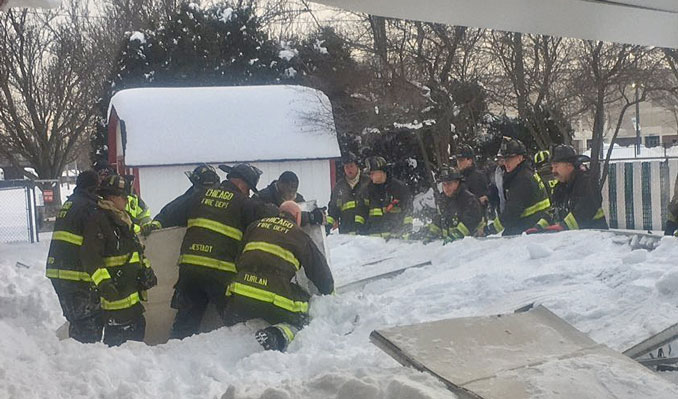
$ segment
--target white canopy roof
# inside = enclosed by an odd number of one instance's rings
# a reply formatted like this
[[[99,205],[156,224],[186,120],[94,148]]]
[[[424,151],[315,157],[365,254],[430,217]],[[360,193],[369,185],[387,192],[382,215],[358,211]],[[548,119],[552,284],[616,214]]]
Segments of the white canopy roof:
[[[305,86],[273,86],[178,88],[144,88],[124,90],[115,94],[111,101],[111,106],[125,123],[126,135],[125,164],[131,166],[234,162],[334,158],[340,155],[330,101],[322,92]]]
[[[678,48],[678,1],[672,0],[473,0],[312,0],[318,3],[379,16],[434,22],[455,25],[566,37],[664,47]]]
[[[59,0],[0,0],[0,10],[4,11],[10,8],[58,8],[62,2]]]

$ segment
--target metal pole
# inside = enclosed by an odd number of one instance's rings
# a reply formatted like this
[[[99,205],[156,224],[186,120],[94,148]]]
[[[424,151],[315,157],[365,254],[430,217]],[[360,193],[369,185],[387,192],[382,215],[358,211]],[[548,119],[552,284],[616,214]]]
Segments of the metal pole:
[[[37,209],[36,194],[35,192],[36,186],[33,186],[32,191],[33,209],[35,232],[36,242],[39,242],[39,225]]]
[[[636,127],[636,156],[640,155],[641,147],[640,125],[639,106],[639,101],[638,84],[634,84],[635,90],[635,99],[636,105],[635,103],[636,115],[636,124],[635,129]]]
[[[32,221],[33,219],[31,204],[30,187],[28,186],[24,186],[25,193],[26,207],[27,223],[29,239],[30,243],[35,243],[34,234],[34,230]]]

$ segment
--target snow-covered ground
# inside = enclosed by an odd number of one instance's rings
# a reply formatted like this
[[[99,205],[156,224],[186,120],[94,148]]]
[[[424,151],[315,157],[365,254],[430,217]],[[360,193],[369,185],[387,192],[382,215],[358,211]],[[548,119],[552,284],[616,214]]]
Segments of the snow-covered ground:
[[[482,240],[470,239],[448,245],[395,242],[375,238],[332,235],[328,238],[337,286],[379,273],[428,260],[433,265],[405,272],[395,278],[373,282],[360,291],[313,299],[311,323],[290,346],[288,353],[263,352],[252,337],[253,325],[243,325],[153,347],[131,342],[115,349],[99,344],[83,345],[70,340],[58,341],[54,332],[64,321],[49,281],[43,277],[48,238],[43,236],[39,244],[0,244],[0,387],[0,398],[232,398],[236,399],[331,398],[380,398],[411,399],[450,398],[450,393],[433,377],[404,368],[369,342],[368,335],[373,329],[447,318],[504,313],[536,300],[596,340],[620,351],[678,321],[678,240],[665,238],[655,251],[633,250],[609,233],[589,232],[570,232],[551,235]],[[635,399],[632,386],[646,385],[663,398],[678,398],[678,386],[660,378],[632,381],[609,397]],[[586,381],[592,392],[607,392],[606,377],[597,378],[594,370]],[[563,371],[550,369],[544,371],[545,378]],[[600,372],[607,377],[615,370]]]

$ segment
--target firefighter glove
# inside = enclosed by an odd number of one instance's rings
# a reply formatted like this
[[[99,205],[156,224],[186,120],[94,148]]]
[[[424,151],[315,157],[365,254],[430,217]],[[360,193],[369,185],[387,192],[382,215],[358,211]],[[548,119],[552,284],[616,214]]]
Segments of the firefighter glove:
[[[320,225],[324,224],[325,219],[324,212],[322,208],[317,208],[310,212],[309,213],[309,223],[315,225]]]
[[[157,221],[152,221],[141,226],[141,234],[145,237],[151,234],[152,231],[161,229],[162,227],[161,223]]]
[[[101,297],[109,301],[113,301],[118,299],[119,294],[118,290],[113,282],[109,279],[108,279],[101,282],[98,287]]]
[[[137,277],[138,285],[141,290],[147,290],[157,285],[158,281],[156,275],[151,267],[143,267],[138,273]]]

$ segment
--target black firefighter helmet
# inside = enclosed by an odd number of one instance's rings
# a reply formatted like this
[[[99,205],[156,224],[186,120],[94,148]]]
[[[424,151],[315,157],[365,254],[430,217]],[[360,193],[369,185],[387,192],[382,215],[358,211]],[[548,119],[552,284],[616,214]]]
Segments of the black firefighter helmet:
[[[546,164],[550,162],[551,156],[550,151],[548,150],[542,150],[537,152],[534,156],[534,163],[537,168],[539,168]]]
[[[527,155],[527,150],[524,144],[520,140],[507,136],[503,136],[502,140],[497,157],[510,157],[520,155]]]
[[[219,176],[213,167],[210,165],[203,163],[198,166],[192,171],[186,171],[185,173],[193,185],[201,186],[205,187],[212,186],[218,184],[220,180]]]
[[[98,190],[99,195],[104,196],[114,196],[127,197],[130,193],[131,186],[128,180],[123,176],[113,174],[107,177],[102,180],[99,185]]]
[[[463,144],[458,147],[457,150],[456,155],[455,153],[456,158],[463,158],[474,159],[475,155],[473,148],[469,145],[467,144]]]
[[[342,158],[342,164],[345,165],[352,163],[354,163],[359,166],[359,160],[358,156],[354,153],[349,151],[350,152],[345,153],[343,157]]]
[[[450,167],[441,169],[440,173],[439,173],[437,181],[440,182],[449,182],[457,180],[464,181],[464,178],[462,174],[459,170],[455,168]]]
[[[577,154],[576,150],[570,145],[561,144],[554,147],[552,151],[551,162],[553,163],[560,162],[571,163],[576,166],[580,165],[581,163],[590,161],[590,158],[588,156],[582,155]]]
[[[259,169],[249,164],[242,163],[235,166],[223,165],[219,165],[219,169],[227,173],[227,178],[239,178],[245,181],[253,192],[258,192],[256,187],[258,183],[260,177],[263,172]]]
[[[388,167],[390,166],[387,161],[383,157],[379,156],[372,156],[367,158],[365,164],[365,173],[369,173],[372,171],[382,171],[387,172]]]
[[[99,159],[93,163],[92,169],[97,172],[98,176],[102,180],[112,175],[116,175],[116,170],[107,160],[103,159]]]
[[[99,183],[99,178],[97,172],[93,170],[85,170],[78,175],[76,179],[76,188],[82,190],[94,192],[97,188]]]

